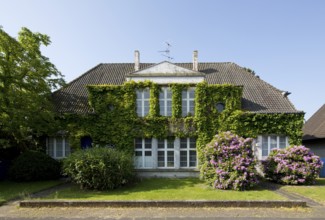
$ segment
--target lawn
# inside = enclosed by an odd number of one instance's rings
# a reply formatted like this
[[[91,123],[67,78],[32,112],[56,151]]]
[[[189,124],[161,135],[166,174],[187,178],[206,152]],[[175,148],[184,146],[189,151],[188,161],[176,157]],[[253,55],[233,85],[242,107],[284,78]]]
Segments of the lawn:
[[[299,194],[303,196],[308,197],[325,205],[325,178],[318,178],[315,185],[307,186],[284,186],[280,188],[283,189],[287,191]]]
[[[8,181],[0,181],[0,205],[11,199],[19,197],[25,197],[32,193],[40,191],[62,183],[62,181],[50,181],[30,182],[22,182],[20,183]]]
[[[132,186],[125,187],[118,189],[106,191],[102,191],[82,190],[76,185],[57,192],[46,198],[47,199],[70,199],[93,200],[286,200],[284,197],[265,189],[258,187],[248,191],[244,191],[214,190],[206,186],[203,182],[196,178],[176,179],[164,179],[155,178],[151,179],[145,179]]]

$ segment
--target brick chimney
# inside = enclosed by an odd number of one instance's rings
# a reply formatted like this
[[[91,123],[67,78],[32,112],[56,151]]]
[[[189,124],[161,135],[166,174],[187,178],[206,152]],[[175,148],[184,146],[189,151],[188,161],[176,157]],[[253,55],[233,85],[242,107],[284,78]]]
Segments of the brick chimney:
[[[193,69],[194,71],[198,71],[198,51],[196,50],[194,51],[193,52]]]
[[[138,50],[135,50],[134,54],[135,62],[135,66],[134,67],[135,71],[138,71],[140,68],[140,54]]]

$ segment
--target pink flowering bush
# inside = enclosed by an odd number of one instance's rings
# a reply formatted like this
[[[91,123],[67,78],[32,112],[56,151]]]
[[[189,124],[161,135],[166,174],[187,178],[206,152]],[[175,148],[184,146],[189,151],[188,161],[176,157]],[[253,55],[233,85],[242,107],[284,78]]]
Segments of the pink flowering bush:
[[[258,183],[258,175],[256,169],[255,170],[256,161],[253,155],[251,144],[253,139],[247,138],[245,139],[229,132],[222,132],[214,137],[212,141],[208,144],[206,146],[204,150],[206,160],[201,169],[201,178],[216,189],[224,189],[245,190],[252,187]]]
[[[322,163],[319,157],[313,154],[309,149],[304,146],[292,146],[285,149],[274,149],[263,163],[263,167],[266,178],[274,182],[285,184],[290,184],[294,185],[301,184],[314,184],[316,179],[319,175],[320,171],[322,167]]]

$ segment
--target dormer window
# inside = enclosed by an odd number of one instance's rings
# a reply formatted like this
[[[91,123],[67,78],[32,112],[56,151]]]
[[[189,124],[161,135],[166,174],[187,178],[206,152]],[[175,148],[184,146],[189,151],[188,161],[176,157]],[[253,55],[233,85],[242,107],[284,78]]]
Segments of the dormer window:
[[[145,89],[141,90],[137,90],[136,93],[136,108],[137,114],[139,117],[143,117],[148,115],[149,111],[150,103],[150,90],[148,89]]]
[[[169,89],[171,88],[163,87],[160,92],[159,95],[160,114],[162,116],[171,116],[172,114],[172,91]]]
[[[185,117],[189,115],[192,115],[193,117],[195,110],[195,101],[194,103],[195,95],[195,88],[189,88],[187,89],[182,91],[182,116]]]

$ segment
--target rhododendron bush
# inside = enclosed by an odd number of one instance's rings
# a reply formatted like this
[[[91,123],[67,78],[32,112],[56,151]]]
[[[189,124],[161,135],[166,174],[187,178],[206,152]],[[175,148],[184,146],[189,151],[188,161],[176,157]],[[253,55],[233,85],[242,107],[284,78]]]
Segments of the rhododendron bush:
[[[285,149],[273,149],[267,159],[263,163],[264,172],[266,178],[274,182],[285,184],[314,184],[316,179],[319,175],[320,171],[322,167],[322,163],[319,157],[313,154],[309,149],[304,146],[292,146]]]
[[[217,189],[227,189],[242,190],[249,189],[258,183],[258,175],[256,169],[255,170],[256,161],[253,155],[252,146],[252,138],[243,138],[229,132],[224,132],[215,136],[211,142],[207,144],[204,150],[206,160],[201,169],[201,178],[203,179],[212,186]]]

